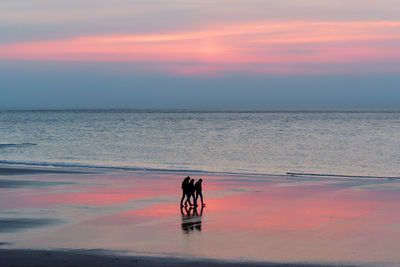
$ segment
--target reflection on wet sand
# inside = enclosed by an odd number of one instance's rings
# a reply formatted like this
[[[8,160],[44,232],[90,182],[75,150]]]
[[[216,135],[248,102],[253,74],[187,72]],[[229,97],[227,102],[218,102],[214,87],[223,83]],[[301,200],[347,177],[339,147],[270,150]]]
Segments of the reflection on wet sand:
[[[400,258],[398,251],[400,227],[400,182],[386,180],[372,181],[368,180],[306,179],[267,177],[245,177],[207,176],[207,216],[203,216],[203,207],[183,207],[177,210],[177,204],[182,194],[177,186],[182,180],[174,174],[150,173],[105,173],[101,174],[69,175],[13,176],[12,183],[7,182],[0,189],[0,229],[2,248],[56,249],[61,248],[82,249],[80,248],[118,250],[134,254],[138,251],[145,253],[178,255],[184,257],[196,257],[239,260],[243,258],[256,261],[295,262],[359,263],[363,266],[373,262],[375,266],[399,266]]]
[[[200,231],[201,231],[202,217],[203,211],[203,207],[200,208],[200,215],[198,212],[198,208],[196,205],[193,209],[193,207],[189,207],[189,210],[185,205],[184,207],[180,207],[180,209],[182,217],[182,225],[181,223],[182,231],[186,234],[188,234],[195,230]]]

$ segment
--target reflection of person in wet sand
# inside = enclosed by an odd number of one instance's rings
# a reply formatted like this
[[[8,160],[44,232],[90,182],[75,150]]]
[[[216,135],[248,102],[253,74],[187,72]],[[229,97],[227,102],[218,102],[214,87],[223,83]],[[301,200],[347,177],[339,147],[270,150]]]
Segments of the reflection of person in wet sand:
[[[183,232],[187,234],[195,230],[200,231],[201,231],[201,225],[202,221],[201,220],[203,212],[203,207],[201,207],[200,214],[198,213],[196,205],[193,209],[191,206],[188,210],[187,207],[182,207],[180,208],[182,217],[182,223],[181,225]]]
[[[185,178],[182,183],[182,197],[180,203],[181,206],[183,206],[183,201],[186,196],[187,196],[189,184],[190,177],[189,176]],[[190,201],[189,199],[189,204],[191,205]],[[185,204],[187,202],[186,200]]]
[[[202,207],[206,206],[205,205],[203,201],[202,188],[202,179],[200,179],[195,183],[194,187],[195,195],[194,205],[197,206],[197,200],[200,195]]]

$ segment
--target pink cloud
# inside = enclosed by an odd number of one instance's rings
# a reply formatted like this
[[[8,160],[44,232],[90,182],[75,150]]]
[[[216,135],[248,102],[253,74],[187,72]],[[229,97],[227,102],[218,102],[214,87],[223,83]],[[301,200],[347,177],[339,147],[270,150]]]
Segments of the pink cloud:
[[[163,62],[161,70],[180,75],[203,74],[216,74],[220,72],[241,71],[256,73],[303,73],[302,64],[343,64],[353,64],[400,63],[400,21],[355,21],[333,22],[297,21],[259,21],[242,24],[237,23],[207,26],[203,28],[185,32],[169,32],[157,34],[139,35],[116,35],[86,36],[59,40],[19,43],[0,45],[0,59],[55,61],[66,61]],[[314,72],[319,73],[319,67],[315,67]],[[349,68],[342,68],[350,72]],[[312,67],[309,72],[313,72]]]

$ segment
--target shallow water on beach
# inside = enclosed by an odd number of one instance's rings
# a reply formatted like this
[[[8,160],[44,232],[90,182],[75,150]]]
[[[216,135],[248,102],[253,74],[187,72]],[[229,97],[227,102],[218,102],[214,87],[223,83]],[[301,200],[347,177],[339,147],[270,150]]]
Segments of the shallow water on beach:
[[[397,180],[331,179],[216,175],[204,177],[204,192],[206,207],[194,209],[179,207],[181,177],[177,174],[128,172],[69,174],[40,174],[0,177],[0,236],[3,248],[56,249],[104,249],[124,254],[139,255],[156,255],[253,261],[321,263],[347,263],[364,266],[395,266],[400,263],[400,257],[398,253],[400,228],[400,184]]]
[[[386,176],[400,176],[400,159],[397,154],[400,149],[400,110],[368,111],[346,111],[336,110],[326,111],[310,110],[306,111],[248,110],[173,110],[145,109],[143,110],[68,110],[24,111],[0,110],[0,163],[19,163],[45,165],[124,167],[135,169],[184,170],[206,172],[272,174],[284,174],[288,172],[298,172],[331,174]]]

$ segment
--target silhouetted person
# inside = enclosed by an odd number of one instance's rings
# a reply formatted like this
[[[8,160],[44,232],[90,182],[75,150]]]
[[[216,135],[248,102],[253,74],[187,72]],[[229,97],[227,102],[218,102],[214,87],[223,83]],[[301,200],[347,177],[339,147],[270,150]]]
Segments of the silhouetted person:
[[[193,198],[193,202],[195,202],[195,197],[194,192],[195,194],[194,185],[194,179],[191,179],[187,187],[187,195],[186,193],[187,198],[185,204],[186,207],[188,201],[189,203],[189,205],[192,206],[191,201],[190,203],[190,198]]]
[[[197,206],[197,200],[200,195],[202,207],[206,206],[205,205],[203,201],[202,188],[202,179],[200,179],[195,183],[194,187],[195,195],[195,206]]]
[[[187,197],[187,193],[189,184],[190,177],[189,176],[185,178],[182,183],[182,197],[180,203],[181,206],[183,206],[183,201],[185,197],[186,195]]]

